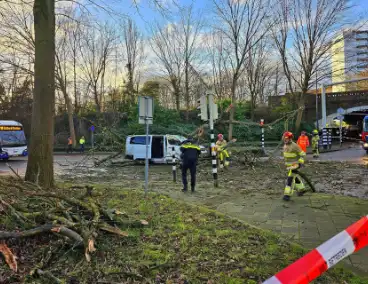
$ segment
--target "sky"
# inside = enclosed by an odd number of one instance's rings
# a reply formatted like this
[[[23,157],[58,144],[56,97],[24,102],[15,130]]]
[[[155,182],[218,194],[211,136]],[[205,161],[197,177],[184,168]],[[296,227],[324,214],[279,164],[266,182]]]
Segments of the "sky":
[[[151,0],[135,0],[138,4],[138,8],[133,4],[133,0],[110,0],[111,2],[115,2],[114,6],[119,9],[120,12],[128,15],[134,19],[138,26],[146,35],[149,34],[149,28],[151,22],[157,19],[162,20],[162,15],[153,6],[150,2],[154,2]],[[213,0],[157,0],[168,5],[169,9],[173,11],[177,11],[177,7],[172,3],[175,1],[181,6],[187,6],[193,3],[194,9],[195,11],[199,11],[202,16],[210,22],[212,17],[211,14],[213,10]],[[368,20],[368,0],[350,0],[350,3],[355,7],[350,11],[356,21],[357,18]],[[170,19],[166,19],[165,22],[170,22]]]
[[[138,6],[134,5],[132,0],[110,0],[109,3],[110,5],[114,2],[113,6],[121,13],[126,14],[132,18],[143,33],[147,35],[150,33],[150,26],[156,19],[163,23],[168,23],[176,21],[171,17],[164,19],[162,12],[153,5],[153,0],[136,0]],[[182,6],[188,6],[193,2],[193,7],[195,12],[201,13],[204,18],[208,17],[212,9],[212,0],[158,0],[166,5],[170,11],[174,11],[172,15],[175,16],[175,11],[178,11],[178,7],[174,3],[174,2]],[[165,16],[169,15],[165,13],[164,9]]]

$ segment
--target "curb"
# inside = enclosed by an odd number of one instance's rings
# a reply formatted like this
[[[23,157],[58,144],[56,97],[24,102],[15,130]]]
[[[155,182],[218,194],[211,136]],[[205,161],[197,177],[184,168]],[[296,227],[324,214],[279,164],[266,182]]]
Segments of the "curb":
[[[83,154],[80,153],[76,151],[75,153],[56,152],[53,153],[53,155],[58,156],[82,156],[91,155],[93,154],[88,152],[88,151],[83,153]],[[116,153],[117,152],[94,152],[93,155],[108,155]]]

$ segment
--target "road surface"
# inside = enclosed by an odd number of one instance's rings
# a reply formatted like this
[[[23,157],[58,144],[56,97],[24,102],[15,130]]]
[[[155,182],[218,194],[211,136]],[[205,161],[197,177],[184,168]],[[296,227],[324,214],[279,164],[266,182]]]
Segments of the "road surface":
[[[364,159],[367,158],[368,160],[368,154],[367,156],[366,151],[358,144],[351,148],[344,150],[332,152],[325,153],[321,154],[318,160],[323,161],[337,161],[355,163],[360,164],[365,162]],[[314,159],[311,157],[309,157],[309,159]]]
[[[322,153],[318,159],[313,159],[312,155],[308,155],[308,160],[315,161],[338,161],[362,164],[366,161],[363,160],[366,158],[368,163],[368,156],[364,150],[358,144],[351,148],[343,150],[326,153]],[[82,166],[86,164],[91,165],[93,164],[93,159],[100,159],[107,156],[102,154],[100,155],[95,155],[94,157],[87,155],[74,154],[70,155],[61,155],[59,154],[54,156],[55,173],[62,169],[72,165],[78,165]],[[27,158],[21,157],[17,157],[19,158],[14,158],[8,161],[8,164],[16,171],[21,175],[25,174],[27,163]],[[10,174],[11,172],[6,162],[0,160],[0,174]]]
[[[71,154],[73,155],[62,155],[58,154],[54,156],[54,162],[55,172],[69,165],[77,165],[92,164],[94,159],[100,159],[107,156],[103,154],[96,155],[93,157],[89,155]],[[15,157],[17,158],[12,158],[7,162],[0,160],[0,174],[6,175],[11,173],[11,171],[7,164],[9,164],[19,175],[24,175],[26,170],[27,164],[27,157]]]

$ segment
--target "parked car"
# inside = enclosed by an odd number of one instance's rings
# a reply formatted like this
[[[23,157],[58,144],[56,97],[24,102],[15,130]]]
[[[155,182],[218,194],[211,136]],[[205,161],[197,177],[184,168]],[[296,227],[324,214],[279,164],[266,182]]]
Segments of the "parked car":
[[[176,159],[180,159],[180,150],[181,144],[187,139],[183,136],[175,135],[148,135],[148,158],[152,163],[163,164],[168,163],[172,163],[174,157]],[[138,160],[144,160],[146,157],[147,146],[146,139],[146,135],[134,135],[126,137],[126,147],[125,156],[127,159]],[[200,146],[202,154],[207,154],[208,152],[207,148],[201,145]]]

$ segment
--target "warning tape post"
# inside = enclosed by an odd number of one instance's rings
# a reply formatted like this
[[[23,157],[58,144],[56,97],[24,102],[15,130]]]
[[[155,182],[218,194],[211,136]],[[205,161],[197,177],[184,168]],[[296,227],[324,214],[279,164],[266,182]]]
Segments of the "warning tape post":
[[[307,254],[263,283],[264,284],[302,284],[309,283],[324,273],[343,259],[354,253],[368,245],[368,215],[367,215],[352,225]]]

